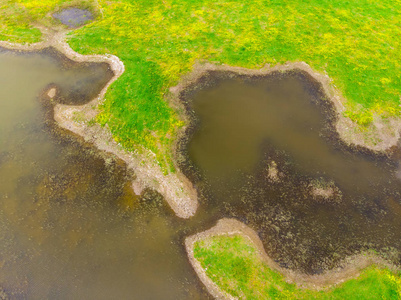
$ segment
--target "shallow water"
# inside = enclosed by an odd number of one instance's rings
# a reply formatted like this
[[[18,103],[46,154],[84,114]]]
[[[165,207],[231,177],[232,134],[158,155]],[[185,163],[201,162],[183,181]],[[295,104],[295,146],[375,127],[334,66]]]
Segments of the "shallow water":
[[[198,188],[201,204],[195,217],[185,221],[176,217],[160,195],[147,189],[139,198],[133,194],[128,182],[134,175],[127,171],[124,163],[86,144],[79,138],[59,129],[53,122],[51,100],[41,96],[46,89],[56,86],[59,91],[53,102],[69,104],[82,104],[94,97],[113,75],[107,64],[74,64],[50,49],[36,54],[12,52],[0,49],[0,287],[13,299],[210,299],[188,262],[183,244],[185,236],[210,228],[221,217],[234,217],[252,226],[260,235],[270,256],[284,266],[314,273],[333,267],[346,256],[368,248],[376,250],[398,265],[401,236],[400,182],[397,177],[399,150],[393,152],[389,158],[343,145],[333,129],[333,110],[316,84],[304,74],[297,72],[250,78],[227,73],[211,73],[182,94],[182,99],[195,120],[181,143],[182,169]],[[331,188],[334,194],[329,198],[311,193],[317,188]],[[277,178],[269,176],[269,167],[276,165]]]
[[[93,20],[93,16],[89,10],[74,8],[66,8],[59,12],[53,14],[53,17],[58,20],[63,24],[66,25],[71,28],[75,28],[80,26],[91,20]]]
[[[201,193],[201,206],[212,208],[219,214],[228,217],[234,217],[248,224],[258,232],[269,255],[283,266],[314,274],[333,267],[347,255],[354,254],[367,249],[374,249],[396,264],[400,264],[401,236],[401,183],[397,176],[399,154],[395,151],[390,157],[376,155],[365,149],[350,148],[341,142],[333,126],[336,120],[334,108],[325,97],[319,84],[299,70],[285,73],[276,72],[268,76],[260,77],[239,76],[229,72],[210,72],[181,95],[188,112],[194,120],[187,132],[189,141],[181,141],[182,170],[198,187]]]
[[[52,120],[50,100],[40,96],[46,87],[58,86],[59,94],[54,101],[71,104],[85,103],[98,93],[112,75],[107,64],[74,64],[50,49],[37,54],[27,53],[20,54],[0,49],[0,267],[0,286],[11,299],[205,299],[209,298],[187,261],[182,239],[190,232],[191,224],[197,224],[196,219],[188,222],[176,218],[160,196],[148,190],[140,198],[134,195],[127,181],[134,175],[128,173],[123,162],[97,150],[57,127]]]

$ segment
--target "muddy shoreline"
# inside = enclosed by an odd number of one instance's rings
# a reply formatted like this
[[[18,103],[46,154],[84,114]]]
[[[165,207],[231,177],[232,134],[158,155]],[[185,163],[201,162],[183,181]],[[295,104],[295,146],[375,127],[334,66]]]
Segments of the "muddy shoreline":
[[[196,192],[191,183],[179,172],[165,175],[155,159],[155,155],[147,149],[142,148],[133,153],[125,151],[122,146],[115,142],[111,133],[106,126],[104,128],[97,124],[91,125],[88,124],[98,113],[97,107],[103,100],[108,87],[124,73],[125,67],[121,60],[117,57],[113,55],[82,55],[73,51],[65,41],[65,36],[70,31],[64,30],[57,31],[47,28],[39,27],[44,35],[44,41],[29,45],[23,45],[0,41],[0,47],[19,52],[24,52],[41,51],[48,48],[53,48],[72,61],[82,63],[105,63],[109,64],[114,75],[97,96],[87,104],[81,105],[70,105],[56,104],[54,107],[54,118],[59,126],[83,137],[85,141],[93,144],[99,149],[111,153],[126,162],[128,169],[135,171],[136,178],[132,183],[132,188],[136,194],[141,194],[145,188],[151,188],[162,194],[177,216],[183,218],[188,218],[194,215],[198,206]],[[53,92],[54,87],[50,86],[48,92]],[[79,115],[79,121],[74,120],[76,115]]]
[[[374,140],[366,138],[367,133],[361,130],[358,126],[344,117],[342,113],[345,109],[339,92],[332,86],[328,77],[315,72],[306,63],[291,63],[273,68],[268,67],[258,70],[252,70],[227,66],[218,66],[210,64],[197,65],[192,73],[187,75],[179,85],[170,89],[173,101],[180,112],[184,121],[188,125],[179,132],[179,137],[175,145],[175,155],[182,171],[195,185],[202,180],[202,174],[192,163],[188,161],[187,148],[188,143],[194,133],[199,127],[197,117],[191,109],[190,103],[186,102],[189,97],[185,94],[208,87],[214,83],[209,81],[215,76],[219,78],[222,73],[224,78],[255,78],[272,76],[296,72],[302,73],[316,83],[324,96],[321,108],[327,119],[327,128],[323,129],[327,138],[335,142],[336,147],[356,154],[360,153],[374,157],[378,160],[389,162],[397,151],[397,143],[399,138],[400,120],[394,119],[389,121],[392,127],[380,132],[380,126],[386,126],[379,122],[372,124],[370,134],[382,138],[381,143],[369,143]],[[273,261],[266,253],[262,242],[258,235],[249,227],[244,224],[234,220],[223,219],[214,227],[208,231],[199,233],[187,238],[185,243],[189,260],[201,280],[213,296],[217,299],[234,299],[229,295],[222,291],[207,276],[200,264],[193,256],[193,246],[196,241],[209,236],[225,234],[240,234],[250,239],[257,247],[263,259],[273,269],[285,275],[289,283],[296,283],[299,287],[321,290],[359,276],[360,272],[371,264],[375,264],[395,270],[400,270],[397,266],[385,260],[381,256],[364,251],[360,253],[347,256],[343,259],[332,269],[327,269],[320,274],[312,275],[282,267]]]
[[[223,235],[233,236],[234,235],[240,235],[249,240],[256,248],[258,254],[265,263],[273,270],[279,272],[285,276],[287,282],[291,283],[295,283],[298,287],[317,290],[323,290],[342,283],[348,280],[358,277],[361,271],[372,264],[382,267],[388,268],[394,271],[399,269],[376,255],[369,253],[363,253],[349,257],[342,262],[337,268],[330,270],[318,275],[308,275],[281,267],[268,256],[258,235],[254,230],[237,220],[224,218],[218,221],[217,224],[208,230],[190,236],[185,239],[185,245],[189,260],[201,280],[207,288],[210,293],[217,299],[236,299],[220,289],[206,274],[200,263],[194,256],[193,250],[196,242],[205,239],[216,236]]]
[[[44,35],[44,42],[28,45],[23,45],[0,41],[0,47],[16,51],[39,51],[51,46],[69,59],[78,62],[104,62],[109,64],[114,74],[111,80],[107,83],[98,96],[87,104],[76,106],[57,104],[54,108],[54,118],[59,126],[83,137],[83,139],[100,149],[113,154],[126,162],[128,168],[134,170],[137,177],[132,183],[132,187],[137,194],[141,193],[144,188],[152,188],[161,193],[179,218],[188,218],[194,215],[198,206],[197,194],[192,182],[179,171],[174,174],[165,175],[156,162],[155,155],[145,148],[133,153],[127,152],[120,145],[116,143],[107,127],[103,128],[97,124],[93,125],[87,124],[98,114],[97,107],[102,101],[108,88],[125,71],[124,64],[114,55],[81,55],[72,50],[65,41],[65,35],[69,32],[64,30],[57,31],[46,28],[40,28]],[[373,122],[368,131],[362,131],[358,126],[343,116],[345,99],[332,83],[329,77],[314,71],[310,66],[303,62],[297,62],[271,67],[267,64],[263,69],[255,70],[226,66],[219,66],[207,63],[195,65],[193,71],[185,76],[177,86],[170,88],[170,94],[166,96],[172,100],[173,105],[187,125],[178,133],[173,152],[176,161],[183,160],[179,153],[180,146],[188,137],[188,127],[191,123],[191,118],[180,99],[181,93],[211,71],[232,72],[240,75],[257,76],[263,76],[275,72],[284,72],[294,70],[300,70],[305,72],[321,85],[325,93],[334,105],[337,114],[335,128],[341,139],[346,145],[350,145],[357,151],[372,151],[377,155],[386,157],[390,149],[398,143],[401,119],[388,119],[384,122],[378,118]],[[360,270],[373,263],[395,268],[376,256],[360,255],[348,258],[342,267],[319,275],[306,275],[285,269],[278,266],[268,257],[258,236],[252,229],[237,221],[225,220],[219,222],[217,226],[207,231],[187,238],[185,242],[189,258],[197,273],[210,292],[217,298],[227,299],[227,295],[219,294],[211,284],[194,261],[192,250],[193,245],[197,239],[218,234],[242,234],[251,240],[258,248],[262,256],[272,268],[282,273],[292,282],[304,287],[321,289],[329,285],[337,284],[351,278],[358,276]],[[81,121],[74,120],[78,113]],[[49,87],[49,92],[54,87]],[[51,98],[52,93],[47,96]]]
[[[245,79],[277,78],[295,74],[304,82],[310,84],[309,89],[317,91],[319,109],[326,118],[325,125],[322,129],[326,140],[335,143],[336,147],[344,151],[372,156],[379,160],[387,160],[396,152],[398,138],[392,138],[399,135],[401,127],[401,120],[393,120],[400,124],[393,128],[395,133],[385,137],[381,144],[369,145],[363,137],[366,133],[351,122],[352,134],[348,132],[349,127],[344,126],[349,120],[341,114],[345,109],[339,96],[331,96],[331,93],[337,93],[330,85],[329,78],[313,71],[307,64],[303,63],[289,63],[285,65],[278,65],[272,68],[268,67],[257,70],[253,70],[227,66],[217,66],[212,64],[196,65],[193,72],[189,74],[177,86],[170,88],[172,103],[176,110],[180,112],[181,118],[186,124],[178,133],[174,146],[174,158],[180,169],[189,180],[194,184],[201,181],[201,172],[189,160],[187,156],[187,146],[195,131],[199,130],[199,122],[191,107],[190,95],[202,89],[206,89],[214,84],[214,80]]]
[[[347,145],[359,151],[366,149],[370,150],[379,155],[384,153],[396,145],[400,137],[401,127],[401,118],[382,118],[375,116],[373,123],[367,128],[362,128],[343,115],[346,109],[345,106],[346,100],[341,93],[332,83],[332,81],[328,75],[320,73],[314,70],[305,62],[289,62],[283,65],[278,64],[274,66],[266,65],[260,69],[250,69],[239,67],[224,65],[217,65],[209,63],[198,63],[194,65],[193,71],[183,77],[179,84],[170,88],[171,98],[173,105],[181,114],[181,118],[189,125],[191,121],[191,116],[185,104],[181,100],[181,95],[189,89],[203,84],[200,80],[207,77],[211,73],[215,72],[233,74],[233,76],[245,76],[254,77],[271,75],[273,73],[284,73],[294,71],[304,72],[320,85],[323,93],[333,105],[336,111],[336,121],[334,126],[339,135],[340,139]],[[186,125],[179,133],[180,138],[185,136]]]

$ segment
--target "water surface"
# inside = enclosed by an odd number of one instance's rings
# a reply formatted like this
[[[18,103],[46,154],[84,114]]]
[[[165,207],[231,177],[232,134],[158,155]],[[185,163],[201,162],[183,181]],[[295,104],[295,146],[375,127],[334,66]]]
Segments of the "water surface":
[[[58,20],[63,24],[68,26],[70,28],[76,28],[82,25],[83,25],[89,21],[93,20],[93,18],[92,13],[88,10],[76,8],[71,7],[73,8],[68,8],[62,10],[62,11],[53,14],[53,17]]]
[[[136,175],[128,170],[123,162],[86,144],[78,137],[58,128],[52,119],[52,101],[42,95],[48,88],[56,86],[59,91],[53,103],[82,104],[93,98],[113,75],[107,64],[75,64],[51,49],[35,53],[15,53],[0,48],[0,286],[13,299],[210,299],[188,262],[183,244],[185,236],[210,228],[220,218],[233,217],[250,225],[259,233],[269,255],[283,266],[311,273],[317,273],[334,266],[346,256],[367,249],[374,249],[393,262],[400,264],[401,234],[400,182],[397,176],[399,152],[395,151],[389,157],[376,155],[366,150],[350,148],[341,143],[333,127],[335,117],[333,109],[322,93],[318,84],[300,72],[278,73],[263,77],[238,76],[231,73],[210,73],[181,95],[194,121],[180,145],[181,167],[185,173],[197,186],[201,204],[196,215],[187,221],[177,218],[159,194],[147,189],[140,197],[134,195],[128,182]],[[333,197],[312,196],[316,188],[333,188]],[[270,176],[269,170],[274,165],[278,177]]]
[[[59,93],[54,101],[69,104],[84,104],[96,95],[113,74],[107,64],[75,64],[51,49],[35,53],[17,53],[1,49],[0,54],[0,264],[0,286],[11,299],[205,299],[209,298],[187,261],[182,239],[189,232],[188,225],[177,218],[159,195],[149,190],[140,197],[134,196],[128,181],[135,175],[127,171],[124,163],[83,143],[81,139],[57,128],[52,119],[52,107],[47,97],[39,97],[48,87],[57,86]]]
[[[187,138],[181,141],[182,168],[187,176],[197,185],[201,195],[201,206],[213,207],[213,210],[226,217],[234,217],[250,225],[259,233],[268,254],[282,266],[313,274],[332,268],[346,256],[368,249],[376,250],[396,264],[400,264],[401,236],[401,181],[397,178],[398,168],[397,154],[377,155],[365,149],[349,147],[341,142],[334,128],[336,117],[334,109],[323,93],[321,86],[302,71],[291,71],[286,73],[276,72],[266,76],[243,76],[228,72],[210,72],[183,93],[181,97],[194,122],[187,131]],[[331,193],[328,198],[324,191]]]

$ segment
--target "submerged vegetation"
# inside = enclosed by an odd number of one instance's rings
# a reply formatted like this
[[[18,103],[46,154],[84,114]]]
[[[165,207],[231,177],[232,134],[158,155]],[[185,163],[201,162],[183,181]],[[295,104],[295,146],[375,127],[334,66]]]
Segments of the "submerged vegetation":
[[[225,235],[219,235],[196,241],[194,248],[194,256],[200,262],[208,277],[224,291],[241,299],[399,299],[401,295],[401,273],[394,273],[387,269],[372,266],[364,270],[358,278],[350,280],[342,284],[323,291],[300,289],[294,284],[287,283],[282,275],[271,269],[262,260],[255,247],[245,237],[238,235],[231,236]]]
[[[345,114],[362,126],[371,123],[375,114],[386,117],[400,115],[401,73],[401,56],[399,36],[401,32],[401,0],[316,1],[242,0],[221,1],[217,0],[84,0],[0,0],[0,40],[22,43],[33,43],[42,40],[41,31],[34,26],[62,26],[52,17],[52,13],[66,7],[89,8],[96,20],[68,34],[68,41],[74,50],[83,54],[114,54],[123,61],[126,71],[109,89],[96,120],[101,125],[108,125],[116,140],[130,151],[140,146],[153,151],[166,171],[172,171],[171,146],[177,130],[183,124],[168,102],[169,88],[177,84],[180,78],[191,70],[195,63],[207,61],[249,68],[259,68],[266,64],[274,65],[291,61],[304,61],[316,70],[328,74],[347,100]],[[195,256],[207,271],[208,276],[223,289],[234,295],[253,299],[267,296],[275,298],[364,299],[398,299],[401,295],[401,275],[374,266],[365,270],[358,278],[323,292],[300,289],[286,282],[283,276],[264,265],[252,245],[239,236],[220,236],[195,244]]]
[[[320,72],[326,72],[348,101],[346,115],[361,125],[368,124],[373,120],[374,114],[385,116],[398,115],[400,111],[401,77],[401,62],[400,40],[395,38],[401,34],[400,1],[372,1],[368,0],[348,1],[294,1],[290,3],[274,0],[219,1],[203,0],[199,1],[113,0],[82,1],[50,0],[3,0],[0,9],[0,39],[31,43],[40,39],[39,31],[29,25],[34,23],[47,25],[56,24],[50,13],[64,7],[78,6],[88,8],[95,14],[97,20],[69,34],[69,42],[76,51],[85,54],[111,53],[118,56],[126,65],[126,72],[109,90],[97,121],[103,125],[107,123],[117,141],[130,150],[140,145],[155,152],[162,165],[170,165],[170,146],[177,128],[182,125],[177,116],[165,100],[169,87],[174,86],[182,75],[190,71],[196,61],[206,61],[258,69],[266,63],[273,65],[290,61],[304,61]]]

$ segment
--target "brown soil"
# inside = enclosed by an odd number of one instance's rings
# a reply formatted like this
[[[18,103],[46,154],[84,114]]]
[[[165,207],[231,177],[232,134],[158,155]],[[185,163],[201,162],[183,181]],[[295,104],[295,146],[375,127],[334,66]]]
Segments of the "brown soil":
[[[312,195],[315,197],[322,197],[326,199],[327,199],[333,196],[334,192],[335,191],[331,188],[325,188],[327,189],[315,187],[312,190]]]
[[[268,179],[274,182],[276,182],[280,180],[280,174],[278,170],[277,165],[275,161],[271,161],[268,165],[267,174]]]
[[[342,194],[338,187],[333,184],[335,183],[331,182],[312,181],[307,187],[308,190],[313,199],[318,202],[339,203],[342,199]]]
[[[327,271],[318,275],[308,275],[287,269],[281,267],[270,258],[266,253],[264,249],[263,244],[256,232],[244,224],[234,219],[221,219],[215,226],[208,230],[191,236],[186,238],[185,243],[186,249],[190,262],[197,274],[208,290],[217,299],[236,299],[229,295],[223,291],[209,278],[199,262],[194,256],[193,250],[195,242],[215,236],[222,235],[240,235],[250,240],[257,250],[262,260],[272,269],[283,274],[288,282],[297,284],[298,287],[311,289],[320,290],[339,284],[353,278],[358,277],[361,271],[370,265],[374,264],[396,270],[396,268],[378,256],[368,253],[361,254],[349,257],[343,261],[341,265],[335,269]]]
[[[53,99],[55,97],[57,93],[57,89],[54,87],[52,88],[50,88],[47,92],[47,96],[51,99]]]

